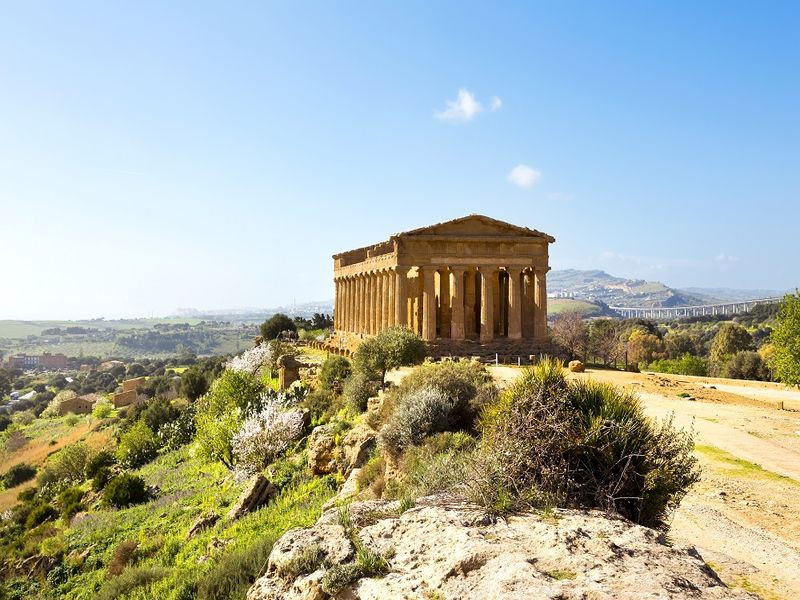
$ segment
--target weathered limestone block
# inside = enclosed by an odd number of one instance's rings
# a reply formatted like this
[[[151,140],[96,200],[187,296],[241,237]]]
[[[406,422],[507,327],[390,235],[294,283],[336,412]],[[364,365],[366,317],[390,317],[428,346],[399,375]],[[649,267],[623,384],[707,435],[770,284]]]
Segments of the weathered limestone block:
[[[583,363],[579,360],[574,360],[569,362],[568,367],[571,372],[584,372],[585,368]]]
[[[334,460],[337,449],[333,432],[336,424],[331,423],[314,428],[310,436],[308,444],[308,467],[316,474],[327,474],[333,472],[335,468]]]
[[[187,535],[187,539],[191,539],[200,532],[212,526],[219,520],[219,516],[215,514],[210,514],[208,515],[200,515],[191,525]]]
[[[251,478],[240,496],[237,502],[231,509],[228,514],[228,520],[234,520],[264,505],[272,498],[276,495],[278,491],[276,487],[262,475],[258,474]]]
[[[346,474],[355,468],[362,467],[368,460],[371,452],[376,447],[377,439],[377,432],[365,423],[359,423],[345,435],[342,441],[342,447],[344,468]]]
[[[279,389],[283,391],[287,390],[295,381],[299,381],[300,377],[300,368],[304,366],[291,355],[283,355],[278,358],[277,363],[279,370]]]

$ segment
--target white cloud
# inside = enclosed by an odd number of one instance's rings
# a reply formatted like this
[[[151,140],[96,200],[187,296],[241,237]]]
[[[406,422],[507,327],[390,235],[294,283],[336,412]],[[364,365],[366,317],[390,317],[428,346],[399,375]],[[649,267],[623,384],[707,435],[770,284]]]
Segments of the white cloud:
[[[738,257],[728,255],[724,253],[719,253],[715,258],[715,262],[725,264],[730,263],[735,263],[739,261]]]
[[[529,188],[541,178],[541,172],[529,166],[522,164],[520,164],[511,169],[507,178],[509,182],[523,188]]]
[[[471,120],[479,113],[485,109],[471,92],[463,88],[460,88],[456,101],[446,100],[446,109],[440,112],[436,112],[436,118],[443,120],[457,122],[463,122]]]
[[[493,112],[499,110],[502,106],[502,100],[498,96],[494,96],[491,98],[490,105],[490,110]]]

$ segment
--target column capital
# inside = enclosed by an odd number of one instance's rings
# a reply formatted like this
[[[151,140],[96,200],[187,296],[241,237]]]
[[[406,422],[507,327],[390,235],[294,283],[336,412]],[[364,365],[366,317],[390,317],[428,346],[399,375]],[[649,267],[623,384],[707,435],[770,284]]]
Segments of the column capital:
[[[509,267],[505,267],[506,272],[510,274],[515,274],[520,275],[523,270],[523,268],[518,266],[511,266]]]
[[[450,266],[449,268],[452,273],[457,274],[462,274],[466,272],[468,268],[462,265],[456,265],[454,266]]]

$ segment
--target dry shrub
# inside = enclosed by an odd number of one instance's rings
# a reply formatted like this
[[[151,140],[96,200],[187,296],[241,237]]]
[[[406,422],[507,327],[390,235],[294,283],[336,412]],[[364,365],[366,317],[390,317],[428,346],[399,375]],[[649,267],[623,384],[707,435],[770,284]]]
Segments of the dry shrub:
[[[138,542],[131,540],[126,540],[117,545],[114,550],[108,566],[108,576],[116,576],[120,575],[128,564],[132,563],[136,556],[136,552],[138,548]]]

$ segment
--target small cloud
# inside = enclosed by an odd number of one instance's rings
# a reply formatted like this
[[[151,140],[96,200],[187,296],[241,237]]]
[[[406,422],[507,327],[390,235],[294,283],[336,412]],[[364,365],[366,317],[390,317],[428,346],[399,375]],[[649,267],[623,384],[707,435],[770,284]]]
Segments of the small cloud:
[[[565,194],[558,192],[554,192],[547,195],[548,200],[555,202],[561,202],[565,203],[572,202],[575,198],[570,194]]]
[[[490,110],[493,112],[499,110],[502,106],[502,100],[498,96],[494,96],[491,98],[490,105]]]
[[[438,119],[455,122],[464,122],[473,119],[476,115],[484,110],[484,108],[471,92],[461,87],[458,92],[458,98],[454,101],[446,100],[446,110],[435,113]]]
[[[507,178],[509,182],[523,188],[529,188],[541,178],[541,172],[529,166],[522,164],[520,164],[511,169]]]
[[[738,257],[728,255],[724,253],[721,253],[716,256],[714,260],[718,263],[727,264],[731,263],[735,263],[739,261]]]

